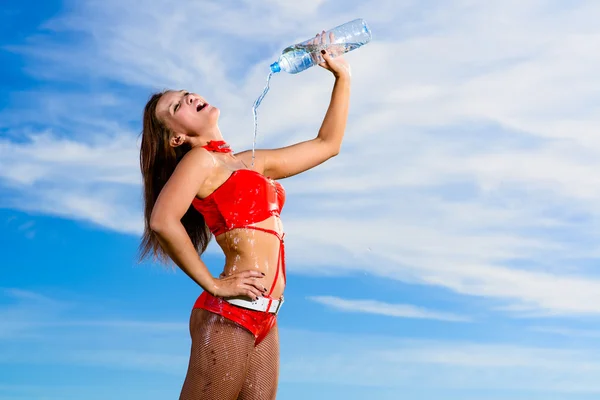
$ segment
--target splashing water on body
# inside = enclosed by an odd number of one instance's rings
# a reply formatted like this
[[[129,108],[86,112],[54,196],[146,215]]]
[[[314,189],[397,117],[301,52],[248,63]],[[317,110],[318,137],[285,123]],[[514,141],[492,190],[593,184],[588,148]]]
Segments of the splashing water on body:
[[[267,78],[267,83],[260,96],[255,101],[253,106],[254,128],[254,133],[252,149],[252,157],[251,168],[254,168],[256,142],[258,122],[257,121],[257,110],[270,88],[270,82],[272,75],[273,77],[273,72],[270,72]]]

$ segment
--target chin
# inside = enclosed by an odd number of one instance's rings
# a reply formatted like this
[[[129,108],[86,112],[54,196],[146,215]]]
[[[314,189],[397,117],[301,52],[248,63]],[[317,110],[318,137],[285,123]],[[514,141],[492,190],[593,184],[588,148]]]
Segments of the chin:
[[[209,110],[209,116],[210,120],[216,123],[220,115],[220,111],[218,108],[214,107]]]

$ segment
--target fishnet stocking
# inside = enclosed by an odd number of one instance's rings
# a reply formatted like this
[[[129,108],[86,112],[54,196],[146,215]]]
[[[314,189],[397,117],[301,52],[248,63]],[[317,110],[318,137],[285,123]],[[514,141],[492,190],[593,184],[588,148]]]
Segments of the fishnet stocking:
[[[192,342],[188,371],[181,391],[180,400],[236,400],[239,393],[244,383],[249,357],[254,348],[254,336],[244,328],[221,316],[203,309],[193,309],[190,321],[190,331]]]
[[[277,325],[275,324],[264,339],[252,350],[248,364],[248,368],[243,386],[238,398],[238,400],[274,400],[276,396],[278,380],[279,366],[279,342]]]

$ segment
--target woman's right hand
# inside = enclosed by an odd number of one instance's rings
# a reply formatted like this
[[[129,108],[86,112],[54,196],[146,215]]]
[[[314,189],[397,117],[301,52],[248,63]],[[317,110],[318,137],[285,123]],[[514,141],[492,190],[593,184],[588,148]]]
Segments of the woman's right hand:
[[[237,272],[227,276],[221,274],[219,278],[213,280],[213,295],[219,297],[225,297],[246,296],[254,300],[256,300],[267,293],[267,289],[264,285],[264,274],[258,271],[246,270],[247,271]]]
[[[335,78],[348,78],[352,75],[349,63],[341,56],[345,53],[345,45],[336,42],[333,32],[329,32],[328,39],[325,31],[322,31],[322,33],[318,33],[315,38],[308,42],[310,45],[314,45],[321,49],[320,54],[315,54],[319,66],[328,70],[334,74]]]

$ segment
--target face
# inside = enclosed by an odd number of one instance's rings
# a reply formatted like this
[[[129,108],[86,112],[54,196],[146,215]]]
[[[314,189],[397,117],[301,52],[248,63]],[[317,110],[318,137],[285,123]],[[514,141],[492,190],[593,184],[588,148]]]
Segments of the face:
[[[219,109],[208,104],[205,99],[198,95],[184,91],[167,91],[160,99],[157,104],[156,115],[174,133],[170,139],[171,145],[176,146],[183,144],[188,137],[200,137],[204,136],[211,139],[217,129],[217,123],[219,115]]]

